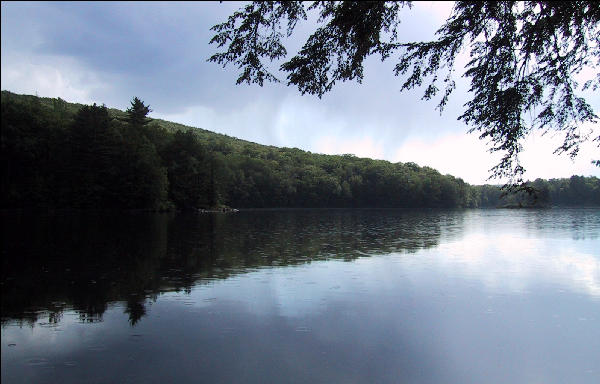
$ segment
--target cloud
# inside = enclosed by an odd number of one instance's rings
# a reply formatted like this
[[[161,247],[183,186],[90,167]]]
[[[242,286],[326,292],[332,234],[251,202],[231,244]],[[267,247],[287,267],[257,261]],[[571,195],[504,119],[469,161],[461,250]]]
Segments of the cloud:
[[[489,153],[486,142],[478,139],[476,134],[456,134],[450,133],[432,140],[426,140],[420,137],[410,137],[397,149],[393,161],[407,162],[411,161],[423,166],[429,166],[438,170],[443,174],[449,174],[459,177],[471,184],[480,184],[489,183],[496,184],[508,181],[499,179],[486,180],[491,174],[488,170],[498,163],[501,157],[499,153]],[[534,132],[523,141],[523,151],[520,157],[521,164],[525,167],[526,172],[523,178],[531,180],[538,178],[567,178],[574,174],[600,177],[600,168],[591,164],[591,160],[600,157],[598,149],[595,143],[587,142],[582,145],[578,156],[573,160],[564,155],[556,155],[552,153],[560,145],[561,139],[558,135],[552,136]]]
[[[465,133],[468,128],[456,119],[462,112],[468,97],[466,79],[457,78],[457,87],[442,116],[435,110],[436,100],[421,102],[422,90],[399,92],[403,80],[393,76],[394,56],[382,64],[377,56],[366,59],[363,83],[348,82],[339,84],[321,99],[310,95],[301,96],[296,88],[279,84],[251,85],[235,85],[238,69],[229,65],[226,69],[206,60],[219,49],[207,43],[214,34],[209,28],[224,21],[241,3],[140,3],[49,3],[2,3],[2,88],[15,92],[62,98],[72,102],[105,104],[110,107],[125,109],[134,95],[152,107],[154,116],[268,145],[295,147],[310,151],[333,153],[350,152],[362,156],[372,156],[394,161],[412,161],[437,168],[443,173],[450,173],[481,184],[488,175],[487,171],[495,162],[482,143]],[[402,9],[399,38],[406,41],[432,38],[452,7],[451,3],[418,3],[411,9]],[[583,162],[554,164],[551,169],[575,173],[593,173],[587,158],[594,157],[592,148],[580,156]],[[290,41],[290,54],[303,43],[314,25],[314,20],[298,27],[298,33]],[[524,159],[541,167],[551,163],[540,152],[553,152],[541,143],[541,149],[524,153]],[[590,94],[590,102],[595,109],[600,108],[597,95]],[[463,64],[466,53],[458,61]]]
[[[489,176],[488,170],[493,166],[496,157],[486,152],[485,143],[479,140],[476,135],[470,135],[464,134],[448,134],[433,140],[428,140],[418,137],[412,137],[403,142],[396,152],[393,161],[408,162],[414,162],[422,166],[428,166],[436,169],[443,174],[451,174],[462,179],[471,184],[483,184]]]
[[[591,160],[600,159],[600,151],[596,143],[590,142],[586,142],[581,145],[578,156],[572,160],[564,154],[560,155],[553,154],[554,150],[562,144],[564,138],[557,134],[553,134],[541,135],[541,133],[536,133],[529,136],[523,143],[524,150],[522,156],[522,160],[523,164],[528,171],[525,175],[531,179],[540,178],[556,178],[569,177],[574,174],[588,176],[595,176],[600,177],[600,168],[591,164]],[[592,129],[593,125],[587,125],[587,128]]]
[[[89,104],[97,102],[92,95],[99,92],[106,92],[110,87],[110,82],[103,81],[96,73],[82,66],[75,60],[65,57],[55,56],[47,57],[43,60],[37,60],[35,56],[27,56],[16,54],[2,53],[1,89],[7,89],[17,93],[37,95],[47,97],[59,97],[66,100]]]
[[[414,8],[419,11],[431,16],[434,19],[440,24],[447,20],[450,15],[454,5],[455,1],[418,1],[413,4]]]

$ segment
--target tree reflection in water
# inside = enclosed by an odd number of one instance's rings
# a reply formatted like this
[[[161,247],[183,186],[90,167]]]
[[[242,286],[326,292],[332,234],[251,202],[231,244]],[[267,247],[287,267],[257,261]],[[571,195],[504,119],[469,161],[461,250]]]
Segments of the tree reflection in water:
[[[457,211],[421,210],[261,210],[224,214],[83,213],[65,213],[43,214],[6,212],[2,214],[2,324],[13,322],[33,325],[39,318],[48,316],[50,323],[60,323],[63,311],[77,310],[80,322],[99,322],[110,303],[124,302],[131,326],[135,326],[145,314],[147,301],[157,299],[163,292],[182,291],[189,293],[194,286],[216,279],[223,279],[258,268],[293,265],[328,259],[354,260],[359,257],[396,252],[409,252],[437,246],[443,229],[456,228],[445,235],[461,234],[462,215]]]

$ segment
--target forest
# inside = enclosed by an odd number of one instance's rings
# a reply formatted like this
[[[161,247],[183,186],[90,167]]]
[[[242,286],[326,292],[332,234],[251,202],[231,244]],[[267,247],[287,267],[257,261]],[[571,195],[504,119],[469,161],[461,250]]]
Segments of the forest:
[[[414,208],[596,206],[600,205],[600,180],[596,177],[573,176],[565,179],[537,180],[527,183],[535,192],[506,194],[499,185],[472,186],[460,179],[413,163],[396,163],[357,157],[353,155],[323,155],[292,148],[282,148],[257,144],[201,129],[162,120],[147,118],[150,108],[136,97],[126,111],[99,106],[69,103],[59,98],[45,98],[2,91],[1,100],[2,147],[1,160],[1,208],[184,210],[188,209],[251,208],[351,207],[360,208]]]

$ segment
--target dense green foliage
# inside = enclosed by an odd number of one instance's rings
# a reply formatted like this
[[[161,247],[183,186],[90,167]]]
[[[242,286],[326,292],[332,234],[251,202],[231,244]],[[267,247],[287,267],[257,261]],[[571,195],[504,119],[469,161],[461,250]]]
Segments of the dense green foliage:
[[[563,180],[536,180],[532,185],[542,191],[534,197],[526,195],[514,195],[500,199],[501,190],[498,186],[473,187],[462,180],[413,163],[395,163],[346,155],[328,155],[314,154],[294,148],[281,148],[260,145],[199,129],[157,119],[151,121],[146,116],[150,108],[136,98],[126,112],[95,105],[87,106],[67,103],[63,100],[17,95],[3,90],[1,107],[2,113],[2,208],[96,208],[141,209],[243,207],[463,207],[518,205],[599,205],[600,186],[598,178],[575,177]]]
[[[34,97],[24,97],[2,92],[2,206],[8,207],[147,208],[158,208],[162,202],[166,202],[167,190],[166,168],[162,165],[153,142],[134,125],[124,123],[112,117],[105,106],[81,106],[75,113],[72,106],[59,99],[52,101],[51,108],[46,100]]]
[[[470,57],[463,76],[470,80],[472,99],[465,104],[465,111],[459,118],[471,127],[470,132],[476,132],[491,143],[490,151],[502,153],[501,161],[491,170],[493,177],[510,177],[512,187],[523,184],[524,170],[519,161],[523,141],[530,131],[538,129],[543,132],[554,130],[564,135],[564,142],[555,152],[576,156],[581,142],[590,139],[600,142],[600,138],[582,128],[584,122],[598,122],[598,117],[580,91],[600,88],[600,76],[593,76],[580,85],[575,76],[600,65],[600,3],[591,1],[550,2],[546,1],[457,1],[450,16],[438,30],[434,41],[405,42],[397,30],[402,8],[412,6],[410,1],[348,1],[326,2],[276,1],[269,2],[255,1],[241,7],[222,23],[211,28],[217,34],[209,41],[222,49],[208,59],[221,65],[234,64],[240,71],[237,83],[256,83],[262,86],[265,81],[278,81],[277,74],[264,61],[284,60],[279,69],[287,75],[287,84],[297,87],[300,92],[321,96],[332,89],[336,83],[363,79],[363,62],[370,54],[397,61],[394,71],[395,75],[406,75],[400,88],[404,90],[426,85],[423,99],[432,99],[442,89],[439,110],[443,109],[456,86],[454,80],[455,64],[461,52],[468,52]],[[311,11],[318,15],[311,34],[298,52],[290,59],[282,41],[285,33],[290,37],[299,23],[307,19]]]
[[[487,185],[471,187],[476,190],[476,194],[479,207],[538,207],[561,206],[565,207],[586,206],[600,206],[600,178],[594,177],[573,176],[568,178],[544,180],[539,178],[532,182],[527,182],[524,186],[531,187],[534,192],[530,194],[524,191],[520,191],[509,194],[503,194],[501,189],[497,186]]]

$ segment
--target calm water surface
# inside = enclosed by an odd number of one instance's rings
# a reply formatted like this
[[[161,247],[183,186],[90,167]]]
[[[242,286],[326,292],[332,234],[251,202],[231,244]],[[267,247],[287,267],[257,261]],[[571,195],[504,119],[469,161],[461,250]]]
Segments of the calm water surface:
[[[2,332],[1,365],[2,383],[166,383],[600,383],[600,209],[554,209],[550,210],[419,210],[309,210],[253,211],[216,215],[130,214],[2,214]]]

